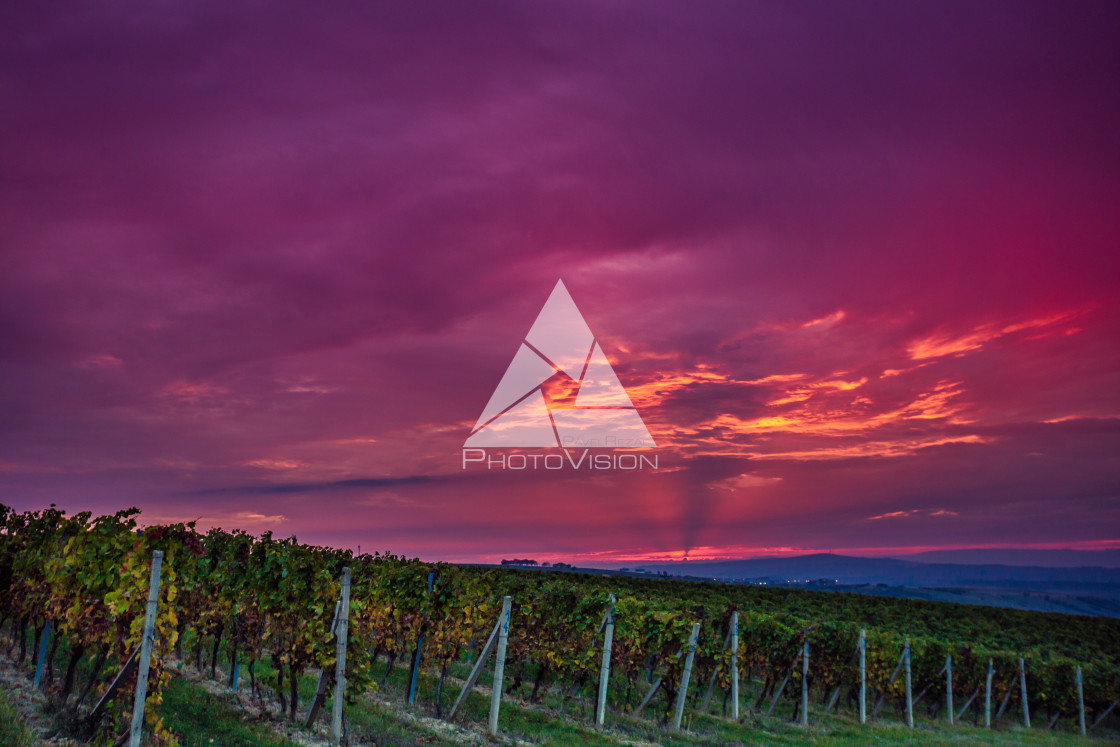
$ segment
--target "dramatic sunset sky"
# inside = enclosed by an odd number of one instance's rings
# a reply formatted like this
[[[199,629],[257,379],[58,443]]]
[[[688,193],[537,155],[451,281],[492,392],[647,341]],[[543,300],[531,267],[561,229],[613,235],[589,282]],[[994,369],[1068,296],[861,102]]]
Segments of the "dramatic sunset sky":
[[[960,547],[1120,548],[1120,3],[941,2],[7,3],[0,12],[0,501],[23,511],[56,503],[70,511],[142,507],[147,523],[184,520],[431,559],[488,560],[512,556],[586,563],[824,551],[877,554]],[[557,279],[562,278],[660,447],[657,472],[503,472],[461,468],[461,447]]]

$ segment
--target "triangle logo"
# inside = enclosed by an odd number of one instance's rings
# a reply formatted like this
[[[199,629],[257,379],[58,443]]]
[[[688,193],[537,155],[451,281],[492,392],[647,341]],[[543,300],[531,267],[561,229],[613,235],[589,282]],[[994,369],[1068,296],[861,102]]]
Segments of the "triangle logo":
[[[520,346],[465,443],[463,447],[564,447],[654,448],[655,443],[614,370],[561,280],[556,285]],[[560,406],[547,396],[547,384],[565,376],[577,384],[573,406]]]

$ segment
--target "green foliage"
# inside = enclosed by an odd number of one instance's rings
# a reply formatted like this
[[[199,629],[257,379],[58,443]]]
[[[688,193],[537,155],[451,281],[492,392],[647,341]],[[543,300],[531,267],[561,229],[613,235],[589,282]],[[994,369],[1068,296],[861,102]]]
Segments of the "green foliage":
[[[164,552],[148,715],[156,734],[171,742],[155,712],[169,677],[162,664],[184,636],[194,643],[199,660],[204,641],[216,657],[223,643],[234,661],[267,662],[278,694],[290,693],[287,714],[296,717],[297,684],[305,671],[322,668],[333,673],[336,651],[333,623],[343,567],[351,567],[346,696],[351,701],[376,686],[372,665],[376,653],[409,658],[422,640],[420,665],[443,671],[469,647],[478,652],[495,623],[505,594],[513,598],[506,664],[516,683],[531,668],[540,683],[594,687],[602,654],[602,623],[609,608],[615,623],[611,671],[631,688],[653,674],[662,677],[666,708],[671,702],[687,656],[693,623],[699,623],[692,681],[729,684],[732,653],[727,645],[731,613],[739,609],[738,667],[774,683],[791,673],[794,683],[801,681],[797,657],[807,641],[810,649],[810,686],[823,694],[858,681],[856,646],[861,628],[867,631],[866,659],[869,689],[894,698],[903,695],[903,676],[891,681],[906,639],[910,642],[912,687],[934,701],[945,693],[945,657],[952,656],[954,696],[962,701],[984,686],[991,659],[995,702],[1014,686],[1022,656],[1032,705],[1069,713],[1076,709],[1075,666],[1082,665],[1087,708],[1097,711],[1120,696],[1115,641],[1120,639],[1120,621],[855,595],[686,582],[432,564],[388,554],[354,556],[348,551],[299,544],[296,540],[213,529],[201,536],[192,524],[138,528],[136,508],[94,518],[88,512],[69,516],[56,508],[19,514],[0,504],[0,615],[35,626],[50,618],[72,647],[107,648],[121,661],[140,643],[152,551]]]

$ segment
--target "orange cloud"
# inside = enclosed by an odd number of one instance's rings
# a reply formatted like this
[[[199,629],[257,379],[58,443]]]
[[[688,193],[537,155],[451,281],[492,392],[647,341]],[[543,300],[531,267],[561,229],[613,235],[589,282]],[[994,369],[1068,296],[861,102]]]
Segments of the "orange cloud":
[[[917,513],[918,509],[912,509],[910,510],[896,511],[869,517],[867,517],[867,520],[879,520],[889,518],[898,518],[912,515]]]
[[[283,459],[258,459],[242,463],[245,465],[271,470],[285,470],[303,468],[308,467],[307,463]]]
[[[987,343],[1013,333],[1030,329],[1041,329],[1054,326],[1079,316],[1082,312],[1074,311],[1003,325],[992,323],[981,325],[966,334],[954,336],[941,331],[913,342],[906,349],[912,360],[919,360],[961,354],[981,349]],[[1058,333],[1058,330],[1049,330],[1030,339],[1036,339]]]
[[[908,517],[923,513],[929,516],[941,517],[942,516],[959,516],[958,512],[941,509],[937,510],[931,510],[912,509],[890,512],[865,518],[868,521],[880,520],[884,519]]]
[[[753,458],[801,461],[830,460],[873,457],[886,458],[909,456],[927,448],[955,444],[985,444],[995,442],[993,438],[971,434],[957,437],[934,437],[922,439],[906,439],[871,441],[866,441],[856,444],[840,446],[823,446],[811,449],[775,452],[756,450],[749,451],[744,454]]]
[[[762,477],[748,473],[744,473],[736,476],[713,482],[708,484],[708,487],[719,490],[732,491],[749,488],[762,487],[782,482],[782,478],[778,477]]]
[[[745,381],[740,383],[751,385],[760,385],[774,383],[782,383],[792,381],[802,380],[810,377],[810,375],[805,373],[795,373],[791,374],[775,374],[759,379]]]
[[[709,370],[705,367],[699,367],[694,370],[674,375],[664,375],[652,381],[633,385],[625,386],[627,392],[633,404],[639,409],[657,406],[676,392],[694,385],[705,383],[728,383],[734,381],[724,374]]]
[[[710,426],[747,434],[783,432],[825,436],[863,432],[892,423],[909,420],[927,420],[942,419],[955,424],[971,423],[963,415],[964,406],[953,401],[964,392],[959,382],[941,381],[931,390],[920,394],[911,402],[899,408],[877,414],[865,414],[851,409],[816,407],[809,403],[799,408],[794,408],[780,415],[749,419],[744,419],[729,413],[722,414],[710,422]]]
[[[265,527],[279,524],[289,520],[283,514],[269,515],[254,511],[247,510],[243,511],[210,513],[202,516],[193,516],[182,514],[151,515],[146,513],[141,515],[144,525],[149,526],[153,525],[197,521],[199,529],[203,531],[209,527],[218,527],[237,528],[250,530],[260,527]]]
[[[925,367],[931,364],[931,360],[903,369],[886,369],[880,374],[880,378],[888,378],[897,376],[911,372]]]
[[[863,377],[856,381],[846,381],[842,379],[827,379],[795,387],[787,392],[784,396],[767,403],[770,407],[801,402],[809,399],[818,390],[849,391],[859,388],[867,382],[867,378]]]
[[[787,394],[781,398],[768,402],[767,405],[772,406],[777,406],[802,402],[809,399],[812,395],[812,391],[808,390],[801,390],[796,392]]]
[[[846,313],[842,310],[838,310],[830,314],[820,318],[812,320],[801,325],[800,329],[809,329],[813,328],[820,329],[826,329],[845,319]]]

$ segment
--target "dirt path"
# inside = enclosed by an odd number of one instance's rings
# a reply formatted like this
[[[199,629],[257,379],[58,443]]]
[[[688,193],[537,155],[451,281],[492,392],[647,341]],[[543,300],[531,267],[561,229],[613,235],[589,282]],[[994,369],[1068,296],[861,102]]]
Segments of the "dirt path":
[[[14,659],[0,653],[0,686],[10,702],[20,715],[29,731],[34,735],[40,745],[47,747],[76,747],[81,743],[68,738],[50,736],[54,728],[50,719],[45,715],[44,710],[48,703],[47,697],[33,687],[33,683],[19,667]]]

